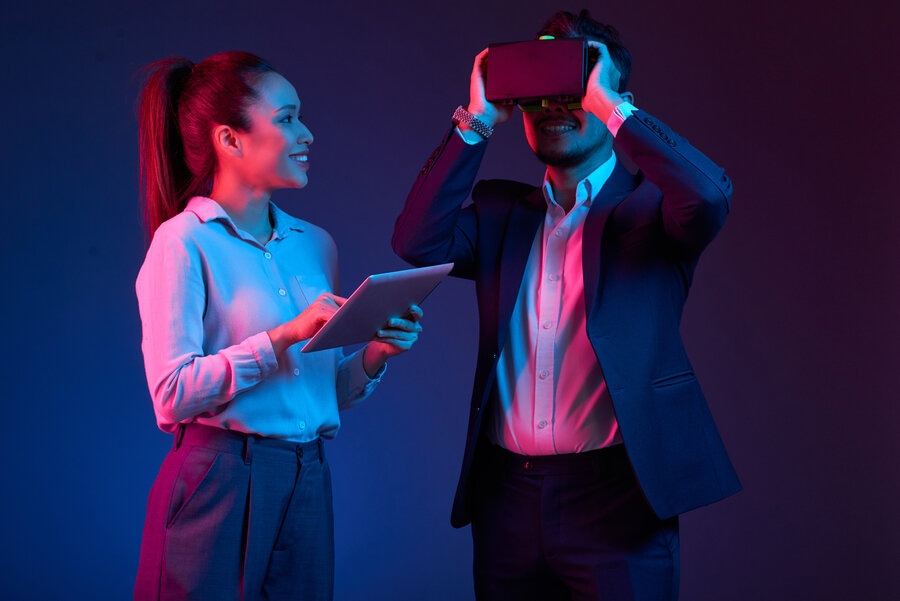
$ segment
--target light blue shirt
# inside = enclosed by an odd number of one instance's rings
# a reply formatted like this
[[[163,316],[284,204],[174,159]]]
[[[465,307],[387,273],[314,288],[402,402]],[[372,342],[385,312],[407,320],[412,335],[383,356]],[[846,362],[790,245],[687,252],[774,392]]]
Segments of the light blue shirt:
[[[301,442],[334,437],[340,427],[339,410],[351,407],[369,395],[381,377],[370,379],[363,368],[361,350],[346,357],[339,348],[301,354],[302,343],[292,346],[277,358],[266,331],[297,316],[322,293],[339,291],[337,251],[332,237],[323,229],[287,214],[269,203],[275,231],[265,246],[236,226],[220,205],[210,198],[193,197],[183,212],[162,224],[156,232],[135,283],[143,329],[142,345],[146,375],[158,425],[164,431],[173,432],[179,423],[195,423]]]

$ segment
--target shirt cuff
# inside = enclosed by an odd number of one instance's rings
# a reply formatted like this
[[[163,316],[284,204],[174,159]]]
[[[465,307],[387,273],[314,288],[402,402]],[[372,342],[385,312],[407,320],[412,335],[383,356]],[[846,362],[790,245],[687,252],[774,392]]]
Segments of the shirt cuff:
[[[465,132],[461,131],[458,126],[454,126],[454,130],[459,137],[468,145],[476,145],[483,142],[487,140],[472,130],[469,130],[469,136],[467,136]]]
[[[616,106],[606,123],[608,129],[614,137],[626,119],[631,116],[633,112],[637,110],[635,106],[626,101]]]
[[[347,359],[352,386],[356,389],[363,389],[380,382],[387,368],[386,362],[373,377],[369,377],[364,367],[363,360],[365,346],[352,353]]]
[[[278,358],[276,354],[270,338],[267,332],[261,332],[248,338],[246,342],[254,356],[259,367],[261,377],[266,377],[278,371]]]

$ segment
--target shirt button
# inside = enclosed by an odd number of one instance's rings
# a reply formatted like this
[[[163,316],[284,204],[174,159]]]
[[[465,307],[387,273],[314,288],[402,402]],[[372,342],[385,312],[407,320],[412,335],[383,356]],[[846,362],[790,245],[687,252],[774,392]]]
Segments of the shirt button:
[[[548,276],[550,281],[555,281],[559,280],[559,275],[555,274],[552,274]]]
[[[544,321],[542,324],[543,329],[550,329],[552,324],[552,322],[550,321]]]
[[[304,421],[300,421],[298,425],[299,429],[301,430],[305,430],[306,426],[306,422]]]
[[[270,252],[266,252],[265,251],[264,256],[266,259],[270,259],[272,258],[272,254]]]
[[[285,289],[281,288],[278,290],[278,294],[281,296],[286,296],[287,293]]]
[[[530,461],[525,461],[524,464],[524,468],[529,471],[533,469],[533,463]]]
[[[295,368],[293,369],[293,373],[295,376],[299,376],[300,372],[301,371],[297,368]]]
[[[550,374],[549,370],[542,370],[539,375],[540,378],[542,379],[546,379]]]
[[[547,421],[545,420],[541,420],[538,424],[538,428],[541,429],[542,429],[546,428],[547,424]]]

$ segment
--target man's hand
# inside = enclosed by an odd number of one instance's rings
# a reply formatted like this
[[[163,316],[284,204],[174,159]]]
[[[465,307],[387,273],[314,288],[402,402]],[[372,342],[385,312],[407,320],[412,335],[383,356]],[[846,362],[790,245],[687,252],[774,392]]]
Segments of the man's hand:
[[[605,123],[609,118],[616,106],[626,101],[630,102],[633,96],[628,92],[621,94],[616,91],[619,85],[620,73],[613,61],[605,44],[596,41],[588,40],[588,46],[597,50],[599,56],[588,77],[585,94],[581,105],[584,110],[592,113]]]
[[[485,86],[488,58],[488,49],[486,48],[479,53],[475,58],[470,79],[470,98],[467,110],[490,127],[508,120],[514,111],[514,105],[505,105],[492,103],[487,100],[485,94]],[[461,129],[466,128],[463,123]]]

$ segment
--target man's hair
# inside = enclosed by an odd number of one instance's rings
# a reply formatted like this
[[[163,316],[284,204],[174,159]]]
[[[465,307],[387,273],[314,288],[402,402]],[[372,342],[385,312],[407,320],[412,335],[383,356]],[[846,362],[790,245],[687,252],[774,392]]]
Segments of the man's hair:
[[[592,40],[601,42],[608,48],[610,55],[620,74],[617,91],[621,93],[626,90],[629,82],[631,69],[631,54],[622,43],[619,32],[613,27],[594,20],[587,9],[582,9],[577,15],[567,11],[559,11],[548,20],[537,34],[537,37],[548,35],[558,38],[565,38],[582,37]]]

